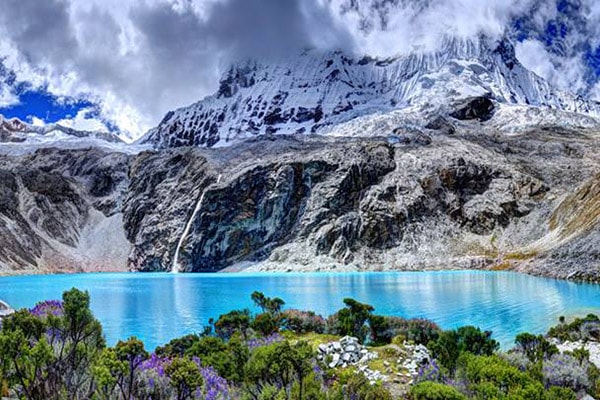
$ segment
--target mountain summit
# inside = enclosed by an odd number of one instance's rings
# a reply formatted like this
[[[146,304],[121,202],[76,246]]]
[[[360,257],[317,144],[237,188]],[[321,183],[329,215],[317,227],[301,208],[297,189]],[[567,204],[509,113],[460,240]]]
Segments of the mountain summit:
[[[509,40],[493,42],[482,37],[476,40],[447,39],[439,51],[427,53],[419,53],[387,59],[377,59],[368,57],[356,58],[339,51],[325,53],[307,51],[295,57],[268,64],[255,61],[250,61],[232,66],[221,79],[218,92],[192,105],[168,113],[158,126],[149,131],[141,140],[155,145],[160,148],[187,146],[211,147],[229,145],[250,137],[263,134],[336,133],[337,125],[362,117],[393,112],[402,116],[401,123],[410,126],[423,126],[437,115],[447,113],[455,103],[483,95],[499,105],[521,105],[543,107],[591,116],[600,116],[600,104],[557,89],[521,65]],[[375,132],[361,132],[366,136]]]

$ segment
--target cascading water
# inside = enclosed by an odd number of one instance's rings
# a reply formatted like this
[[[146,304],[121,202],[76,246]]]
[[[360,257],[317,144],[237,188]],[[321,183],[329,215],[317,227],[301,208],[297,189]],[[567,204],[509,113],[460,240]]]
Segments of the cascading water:
[[[171,272],[174,273],[179,273],[179,258],[180,250],[183,244],[185,239],[189,233],[192,223],[200,209],[204,200],[205,195],[209,187],[205,188],[200,197],[189,220],[188,221],[180,238],[177,245],[174,256]],[[221,175],[220,174],[217,179],[216,183],[220,183]]]

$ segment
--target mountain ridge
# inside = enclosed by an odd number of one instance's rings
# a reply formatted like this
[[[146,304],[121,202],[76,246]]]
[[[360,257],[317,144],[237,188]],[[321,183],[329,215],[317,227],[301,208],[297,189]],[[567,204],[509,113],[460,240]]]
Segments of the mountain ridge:
[[[431,53],[419,53],[387,59],[349,56],[340,51],[324,53],[305,51],[301,55],[267,65],[254,61],[247,61],[233,66],[224,74],[217,93],[191,105],[169,112],[157,126],[149,131],[140,139],[140,143],[151,143],[158,148],[188,146],[208,147],[229,145],[256,135],[266,134],[329,133],[339,124],[348,122],[358,117],[391,112],[403,112],[408,119],[421,128],[438,115],[447,113],[458,102],[475,96],[488,96],[498,104],[543,107],[581,114],[594,118],[600,117],[600,103],[586,100],[580,96],[559,90],[521,65],[516,57],[514,47],[507,39],[495,43],[481,36],[478,40],[446,39],[441,49]]]
[[[16,117],[8,118],[0,113],[0,143],[5,142],[19,143],[27,141],[27,134],[33,134],[41,136],[45,136],[54,132],[59,132],[71,136],[83,138],[88,137],[99,139],[113,143],[123,143],[123,140],[116,134],[110,132],[98,131],[84,131],[64,126],[60,124],[56,123],[49,124],[42,126],[33,125],[23,121]]]

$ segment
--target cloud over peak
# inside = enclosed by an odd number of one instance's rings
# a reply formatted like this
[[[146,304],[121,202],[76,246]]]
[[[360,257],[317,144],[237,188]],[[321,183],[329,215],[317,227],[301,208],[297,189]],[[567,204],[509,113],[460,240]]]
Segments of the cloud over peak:
[[[221,72],[233,61],[250,57],[266,58],[295,53],[304,48],[339,49],[364,54],[383,56],[436,47],[445,36],[469,37],[483,32],[491,37],[504,35],[520,15],[531,14],[536,3],[532,0],[451,0],[107,0],[4,0],[0,17],[0,60],[5,69],[0,69],[0,107],[15,103],[24,90],[44,90],[58,97],[84,99],[96,104],[102,117],[135,137],[156,124],[167,111],[196,101],[216,90]],[[538,73],[559,79],[563,68],[552,53],[545,54],[537,46],[538,38],[524,37],[525,43],[520,50],[536,49],[538,54],[527,61],[538,64]],[[555,0],[549,0],[546,7],[541,7],[528,18],[541,26],[556,13],[559,6]]]

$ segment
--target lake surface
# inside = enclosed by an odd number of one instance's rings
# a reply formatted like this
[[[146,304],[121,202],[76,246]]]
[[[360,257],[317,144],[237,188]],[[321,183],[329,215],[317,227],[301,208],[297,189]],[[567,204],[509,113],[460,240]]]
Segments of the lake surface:
[[[423,317],[433,320],[446,329],[469,324],[493,331],[495,338],[508,348],[518,332],[545,333],[550,326],[556,324],[559,316],[585,315],[590,312],[600,313],[600,286],[533,277],[509,272],[446,271],[440,272],[263,274],[171,274],[163,273],[141,274],[92,274],[0,277],[0,297],[16,308],[31,307],[38,301],[61,298],[62,292],[73,287],[90,291],[92,310],[103,325],[109,346],[114,345],[117,340],[137,336],[145,342],[149,350],[173,338],[200,331],[209,319],[234,309],[249,308],[256,313],[249,296],[255,290],[264,292],[268,296],[278,296],[286,301],[286,307],[313,310],[325,316],[343,307],[342,298],[351,297],[374,306],[378,314],[408,317]]]

